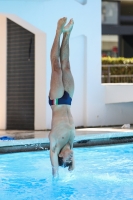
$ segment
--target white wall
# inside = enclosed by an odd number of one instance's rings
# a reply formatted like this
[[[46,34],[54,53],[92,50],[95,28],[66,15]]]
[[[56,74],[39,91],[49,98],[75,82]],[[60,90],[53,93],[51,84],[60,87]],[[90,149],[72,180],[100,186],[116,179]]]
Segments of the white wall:
[[[105,88],[105,103],[108,104],[114,103],[133,102],[133,84],[122,83],[120,84],[103,84]]]
[[[132,124],[133,122],[133,84],[122,83],[120,84],[103,84],[104,90],[105,113],[105,115],[103,123],[104,123],[108,124],[111,120],[111,124],[123,124],[128,123]]]
[[[6,51],[7,51],[6,49],[7,45],[6,47],[7,42],[6,31],[7,33],[6,26],[6,17],[2,16],[0,16],[0,129],[6,129],[6,59],[7,61],[6,56]]]
[[[72,73],[74,75],[75,89],[72,105],[72,109],[73,115],[76,120],[75,121],[75,125],[77,126],[81,126],[85,123],[86,117],[86,104],[87,106],[86,97],[86,62],[85,58],[86,50],[86,38],[84,35],[80,35],[71,39],[70,59],[71,63]],[[76,63],[75,61],[76,58]]]
[[[70,45],[70,58],[72,70],[74,76],[75,82],[75,92],[73,100],[72,109],[72,113],[74,117],[76,126],[90,126],[109,125],[113,125],[122,124],[126,122],[131,123],[133,118],[133,103],[123,103],[107,104],[106,106],[105,99],[105,86],[101,84],[101,0],[94,0],[92,1],[82,0],[31,0],[27,1],[23,0],[16,1],[14,0],[8,1],[0,1],[0,12],[3,13],[13,14],[21,18],[29,23],[41,31],[46,33],[46,52],[42,52],[42,56],[46,56],[46,74],[44,74],[44,79],[46,79],[46,84],[41,83],[39,88],[36,84],[36,89],[41,91],[39,93],[44,92],[45,97],[45,101],[40,101],[38,111],[43,114],[37,115],[35,116],[39,121],[39,116],[41,116],[41,122],[37,121],[35,128],[38,129],[47,128],[51,128],[51,111],[50,106],[46,103],[48,98],[50,77],[51,73],[50,56],[50,52],[55,32],[57,22],[59,18],[66,16],[68,19],[73,18],[75,23],[71,36]],[[41,111],[43,104],[45,108]],[[43,75],[41,74],[41,80]]]

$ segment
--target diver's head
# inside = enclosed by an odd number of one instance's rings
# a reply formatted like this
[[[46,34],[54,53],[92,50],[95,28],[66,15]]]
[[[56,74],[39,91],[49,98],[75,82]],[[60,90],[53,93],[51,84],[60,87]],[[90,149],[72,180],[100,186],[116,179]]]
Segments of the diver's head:
[[[58,155],[58,162],[59,166],[64,167],[64,168],[67,167],[71,167],[72,163],[72,161],[68,161],[64,162],[63,159],[63,157],[59,157]]]
[[[70,145],[65,145],[61,150],[58,156],[58,160],[59,166],[66,167],[71,167],[72,163],[73,156],[73,152],[70,148]]]

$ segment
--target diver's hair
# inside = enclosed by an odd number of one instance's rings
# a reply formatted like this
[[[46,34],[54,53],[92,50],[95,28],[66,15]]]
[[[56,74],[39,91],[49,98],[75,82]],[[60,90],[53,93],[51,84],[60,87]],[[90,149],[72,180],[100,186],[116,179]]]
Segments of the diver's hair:
[[[58,155],[58,162],[59,166],[61,166],[65,168],[66,167],[70,167],[72,164],[72,162],[68,163],[64,163],[63,161],[63,157],[59,157]]]
[[[59,166],[63,166],[63,158],[58,156],[58,162]]]

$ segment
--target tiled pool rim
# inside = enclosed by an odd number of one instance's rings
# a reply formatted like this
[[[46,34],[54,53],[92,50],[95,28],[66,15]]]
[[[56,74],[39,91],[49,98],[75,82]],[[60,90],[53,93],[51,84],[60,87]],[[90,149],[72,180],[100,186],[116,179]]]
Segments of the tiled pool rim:
[[[74,147],[87,147],[105,145],[121,144],[126,143],[132,143],[133,141],[133,128],[131,127],[130,129],[112,128],[90,128],[76,129],[76,136],[74,142]],[[1,129],[0,133],[0,137],[4,136],[8,136],[16,138],[13,140],[0,140],[0,154],[11,153],[19,152],[34,151],[48,150],[49,148],[49,144],[48,135],[49,131],[16,131],[18,130],[10,131],[2,131]]]

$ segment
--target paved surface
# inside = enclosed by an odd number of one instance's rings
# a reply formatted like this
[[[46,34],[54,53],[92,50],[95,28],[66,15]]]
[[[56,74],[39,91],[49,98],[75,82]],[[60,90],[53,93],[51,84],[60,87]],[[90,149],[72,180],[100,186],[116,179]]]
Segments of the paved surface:
[[[99,138],[104,136],[105,137],[110,137],[116,135],[129,135],[133,133],[133,126],[131,126],[130,129],[123,129],[120,127],[112,127],[94,128],[88,128],[76,129],[76,138],[78,138],[80,136],[88,136],[93,138],[94,137],[99,137]],[[48,138],[48,135],[50,131],[27,131],[11,130],[0,130],[0,137],[5,136],[14,137],[15,140],[26,139],[33,139]]]

